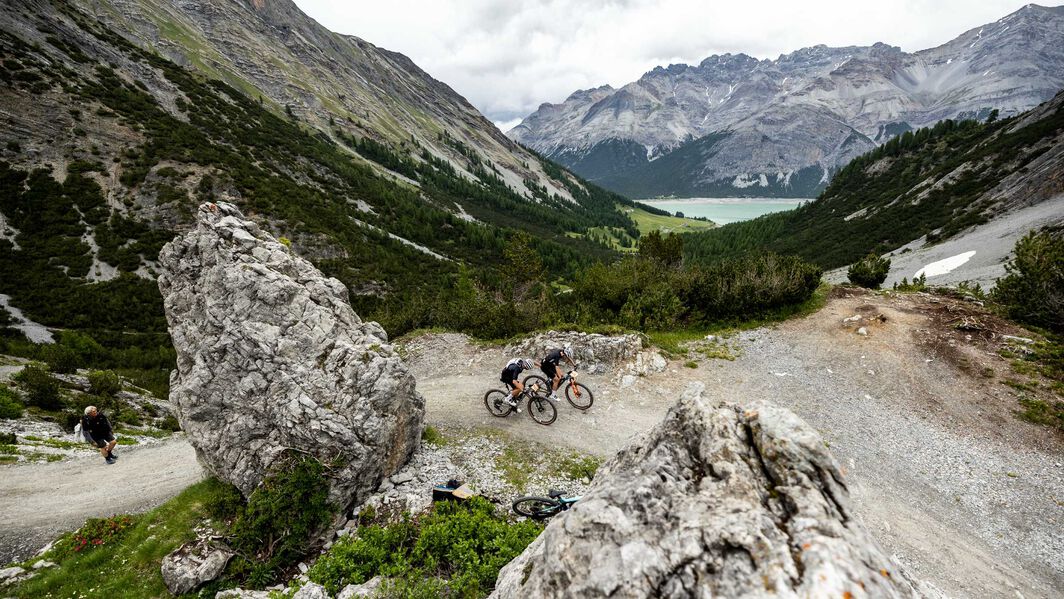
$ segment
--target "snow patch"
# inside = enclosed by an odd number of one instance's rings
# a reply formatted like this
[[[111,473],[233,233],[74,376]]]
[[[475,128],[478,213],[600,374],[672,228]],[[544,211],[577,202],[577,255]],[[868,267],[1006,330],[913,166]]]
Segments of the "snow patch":
[[[359,225],[386,235],[390,238],[420,251],[442,261],[451,261],[451,259],[436,252],[427,247],[399,236],[375,226],[349,216],[351,219]]]
[[[373,210],[372,206],[363,200],[359,199],[355,200],[347,199],[347,203],[355,206],[355,208],[361,212],[367,213],[375,215],[378,214]]]
[[[10,297],[5,294],[0,294],[0,308],[6,309],[15,322],[12,327],[22,332],[28,340],[34,343],[55,343],[55,340],[51,332],[44,326],[25,317],[21,310],[10,305]]]
[[[948,59],[946,63],[947,65],[951,64],[953,59],[951,58],[949,59]]]
[[[959,267],[966,263],[977,253],[974,249],[957,255],[927,264],[913,275],[914,279],[924,275],[928,277],[933,277],[949,273]]]

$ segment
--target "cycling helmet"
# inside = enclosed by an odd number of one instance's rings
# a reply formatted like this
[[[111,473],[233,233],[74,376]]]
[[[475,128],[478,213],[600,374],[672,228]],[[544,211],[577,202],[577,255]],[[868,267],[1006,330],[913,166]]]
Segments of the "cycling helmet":
[[[523,369],[531,369],[534,367],[534,363],[529,359],[521,359],[520,363]]]
[[[572,346],[568,344],[563,347],[562,351],[566,356],[571,357],[569,358],[574,357],[574,354]]]

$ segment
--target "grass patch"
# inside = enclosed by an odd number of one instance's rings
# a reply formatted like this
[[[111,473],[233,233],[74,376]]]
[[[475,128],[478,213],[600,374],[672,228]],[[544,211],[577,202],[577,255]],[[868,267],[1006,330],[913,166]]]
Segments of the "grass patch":
[[[19,452],[18,448],[14,445],[5,444],[0,446],[0,454],[7,455],[17,455]]]
[[[716,228],[716,224],[711,221],[707,221],[683,217],[656,215],[640,208],[622,207],[621,209],[634,221],[641,235],[655,230],[665,232],[691,232]]]
[[[532,471],[536,468],[538,453],[534,451],[530,445],[511,441],[505,444],[503,451],[495,458],[495,467],[502,475],[505,481],[521,492],[525,492]]]
[[[18,459],[16,456],[6,455],[0,455],[0,464],[12,464],[18,461]]]
[[[117,432],[127,435],[133,435],[154,438],[170,438],[173,434],[174,431],[144,428],[137,428],[126,426],[118,426],[116,429]]]
[[[160,573],[161,559],[180,545],[195,538],[194,528],[207,516],[204,507],[205,500],[222,484],[213,478],[190,487],[163,505],[145,514],[133,517],[131,524],[105,542],[104,547],[91,547],[75,552],[71,550],[75,545],[76,533],[67,534],[42,558],[58,562],[58,567],[41,570],[36,577],[4,592],[17,597],[121,597],[130,599],[170,597]]]
[[[424,442],[437,447],[441,447],[447,445],[448,441],[444,435],[439,430],[432,426],[427,426],[422,433],[422,439]]]
[[[92,449],[88,444],[59,439],[49,438],[45,438],[34,436],[26,436],[22,438],[32,445],[37,445],[51,447],[59,449]]]
[[[128,436],[117,437],[116,444],[120,446],[128,446],[135,445],[139,443],[136,439]]]
[[[1064,401],[1059,401],[1051,402],[1037,399],[1025,398],[1021,398],[1019,401],[1023,409],[1017,413],[1020,418],[1029,422],[1053,427],[1064,432]]]
[[[574,453],[561,459],[556,463],[555,472],[575,481],[579,481],[585,479],[592,480],[601,464],[601,460],[593,456],[583,455]]]
[[[698,362],[697,362],[693,360],[689,360],[684,363],[684,367],[692,369],[697,369],[698,367]]]

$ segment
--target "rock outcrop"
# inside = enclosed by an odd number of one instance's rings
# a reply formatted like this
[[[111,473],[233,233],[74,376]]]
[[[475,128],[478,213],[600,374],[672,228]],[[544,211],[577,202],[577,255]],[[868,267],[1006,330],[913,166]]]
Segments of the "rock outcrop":
[[[252,492],[281,453],[291,450],[315,456],[330,466],[330,499],[344,506],[360,500],[405,463],[419,443],[425,402],[416,391],[414,379],[388,343],[385,331],[375,322],[362,322],[352,309],[343,283],[325,276],[227,204],[205,204],[199,208],[197,227],[166,245],[161,252],[159,284],[177,356],[177,370],[172,374],[170,397],[182,426],[202,462],[217,476],[236,485],[246,495]]]
[[[601,468],[590,491],[570,511],[554,519],[538,539],[501,571],[493,597],[505,598],[780,597],[914,597],[917,592],[858,522],[854,520],[842,475],[819,435],[789,411],[769,407],[743,412],[731,405],[708,403],[697,386],[688,390],[658,426],[628,447]]]
[[[664,361],[655,353],[659,360],[652,360],[651,353],[644,352],[641,337],[635,334],[609,335],[567,331],[562,332],[550,330],[524,339],[506,349],[508,355],[538,359],[543,357],[549,350],[569,345],[573,348],[578,368],[591,373],[599,373],[617,369],[626,365],[645,373],[647,368],[643,364],[660,363],[659,370],[664,368]]]

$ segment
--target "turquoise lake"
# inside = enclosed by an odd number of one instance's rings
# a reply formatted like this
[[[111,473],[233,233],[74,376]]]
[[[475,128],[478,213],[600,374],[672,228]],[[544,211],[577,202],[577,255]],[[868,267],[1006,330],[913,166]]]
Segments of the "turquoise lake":
[[[739,221],[749,220],[765,214],[793,209],[802,203],[812,201],[808,198],[688,198],[686,199],[654,200],[639,200],[639,202],[673,213],[681,212],[688,217],[702,217],[707,218],[721,225]]]

